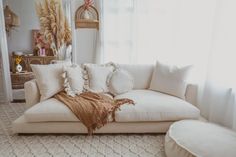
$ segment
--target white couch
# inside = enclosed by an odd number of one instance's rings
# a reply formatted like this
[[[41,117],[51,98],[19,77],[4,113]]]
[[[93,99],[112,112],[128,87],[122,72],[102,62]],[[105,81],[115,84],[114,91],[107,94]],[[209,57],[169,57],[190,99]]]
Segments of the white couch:
[[[198,108],[194,106],[196,100],[197,86],[188,84],[186,92],[186,101],[176,97],[154,91],[148,90],[154,68],[152,65],[119,65],[130,73],[134,79],[134,89],[127,93],[116,96],[115,99],[120,98],[129,98],[135,101],[136,105],[123,105],[120,111],[116,111],[116,122],[110,123],[95,132],[96,133],[165,133],[173,122],[185,119],[198,119],[200,116],[200,112]],[[53,98],[51,98],[42,102],[39,101],[40,97],[39,89],[35,80],[25,83],[25,90],[26,104],[28,108],[23,115],[13,122],[13,132],[16,133],[87,133],[87,129],[65,105]]]

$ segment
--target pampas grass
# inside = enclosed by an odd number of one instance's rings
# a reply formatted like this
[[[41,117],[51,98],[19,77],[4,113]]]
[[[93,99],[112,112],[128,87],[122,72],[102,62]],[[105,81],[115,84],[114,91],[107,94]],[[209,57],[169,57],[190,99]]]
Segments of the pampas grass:
[[[62,6],[62,1],[60,0],[44,0],[40,2],[36,2],[36,11],[39,18],[41,32],[43,35],[46,42],[50,44],[53,51],[54,55],[57,55],[57,51],[61,48],[59,47],[63,46],[64,44],[69,45],[71,42],[71,30],[69,26],[68,21],[65,16],[64,13]]]

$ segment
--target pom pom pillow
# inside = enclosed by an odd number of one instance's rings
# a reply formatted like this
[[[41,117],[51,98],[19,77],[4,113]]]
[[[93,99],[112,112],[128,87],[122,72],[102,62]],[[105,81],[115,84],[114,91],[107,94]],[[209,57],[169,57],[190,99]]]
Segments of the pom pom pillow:
[[[88,83],[85,84],[88,84],[88,87],[86,87],[88,91],[96,92],[100,93],[101,92],[105,92],[103,93],[109,92],[109,90],[106,81],[107,83],[107,79],[111,72],[112,73],[114,71],[115,67],[111,64],[100,65],[92,64],[84,64],[83,66],[85,70],[86,74],[87,72],[87,77],[85,76],[86,80],[87,78]]]
[[[78,65],[73,65],[71,66],[64,66],[64,74],[63,72],[64,84],[65,90],[67,94],[73,97],[77,94],[78,95],[83,92],[84,83],[83,74],[83,69]]]

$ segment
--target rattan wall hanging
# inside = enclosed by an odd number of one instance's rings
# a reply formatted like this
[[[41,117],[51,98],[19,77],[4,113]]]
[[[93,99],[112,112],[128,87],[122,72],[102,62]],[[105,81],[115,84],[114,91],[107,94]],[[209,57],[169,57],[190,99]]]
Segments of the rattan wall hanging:
[[[86,3],[86,1],[85,0],[85,4],[81,6],[76,10],[75,19],[75,27],[78,28],[94,28],[98,30],[99,28],[99,15],[97,10],[93,5],[92,7],[91,3]]]
[[[8,5],[7,4],[5,8],[4,9],[4,11],[5,25],[7,33],[11,32],[10,31],[16,27],[18,27],[20,24],[20,20],[18,16],[10,9]]]

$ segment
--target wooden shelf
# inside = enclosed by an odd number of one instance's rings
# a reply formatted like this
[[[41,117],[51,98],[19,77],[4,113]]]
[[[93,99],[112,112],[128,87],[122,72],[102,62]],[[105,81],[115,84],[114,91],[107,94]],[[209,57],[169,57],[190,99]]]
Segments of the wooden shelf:
[[[76,28],[94,28],[99,29],[99,21],[95,20],[85,20],[81,19],[78,21],[76,21]]]
[[[56,60],[56,57],[54,56],[32,56],[22,55],[21,58],[22,56],[22,60],[20,64],[23,68],[24,71],[30,71],[28,72],[32,71],[31,66],[30,68],[30,64],[50,64],[52,60]],[[17,57],[16,55],[12,55],[11,60],[11,64],[12,62],[11,67],[12,71],[15,72],[15,66],[16,68],[15,59]]]

